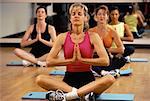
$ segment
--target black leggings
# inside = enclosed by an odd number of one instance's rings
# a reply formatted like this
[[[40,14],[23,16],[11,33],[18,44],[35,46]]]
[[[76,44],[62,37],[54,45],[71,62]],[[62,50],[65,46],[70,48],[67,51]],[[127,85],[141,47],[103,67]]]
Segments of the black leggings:
[[[137,32],[132,32],[134,38],[141,38],[142,36]]]
[[[133,46],[124,45],[125,47],[124,54],[123,55],[124,57],[129,56],[134,53],[135,49]]]
[[[65,82],[69,85],[76,88],[79,88],[95,80],[95,78],[92,72],[90,71],[88,72],[66,72],[63,80]]]
[[[127,60],[123,57],[119,57],[119,58],[114,56],[112,59],[109,54],[108,54],[109,58],[110,62],[110,65],[108,66],[92,66],[92,70],[93,70],[99,74],[100,74],[102,70],[109,71],[117,69],[119,69],[125,65],[126,61]],[[97,58],[99,56],[96,54],[94,54],[93,58]],[[108,50],[107,52],[108,53]]]

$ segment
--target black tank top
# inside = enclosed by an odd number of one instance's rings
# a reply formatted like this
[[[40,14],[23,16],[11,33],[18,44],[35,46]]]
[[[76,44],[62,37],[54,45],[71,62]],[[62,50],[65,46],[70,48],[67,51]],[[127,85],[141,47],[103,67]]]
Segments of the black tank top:
[[[42,56],[50,51],[51,47],[48,46],[39,41],[36,42],[31,45],[32,48],[30,52],[31,53],[37,58]],[[50,41],[51,37],[48,31],[48,23],[46,26],[46,29],[44,33],[41,33],[42,40],[43,39],[49,41]],[[36,26],[36,24],[34,24],[34,28],[32,33],[31,34],[31,39],[35,39],[37,35]]]

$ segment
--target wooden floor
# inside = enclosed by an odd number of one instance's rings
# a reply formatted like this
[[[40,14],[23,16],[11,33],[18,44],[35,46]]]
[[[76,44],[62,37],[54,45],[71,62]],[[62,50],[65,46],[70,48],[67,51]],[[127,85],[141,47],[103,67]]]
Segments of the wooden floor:
[[[31,67],[11,66],[7,67],[6,64],[7,63],[10,61],[15,60],[20,60],[12,52],[14,48],[0,48],[0,93],[0,101],[22,101],[21,98],[24,94],[30,91],[45,91],[45,90],[41,88],[35,83],[35,79],[37,75],[42,74],[46,74],[53,69],[54,69],[54,67],[48,68],[41,68]],[[125,65],[123,68],[124,69],[128,67],[134,68],[133,69],[133,74],[129,76],[123,76],[117,79],[116,82],[105,92],[116,93],[120,93],[118,94],[127,93],[131,93],[135,94],[135,100],[133,101],[150,101],[150,62],[143,62],[138,63],[137,62],[133,63],[130,63]],[[148,49],[136,49],[135,53],[132,56],[132,57],[147,58],[150,60],[150,50]],[[58,79],[61,79],[62,77],[57,76]]]

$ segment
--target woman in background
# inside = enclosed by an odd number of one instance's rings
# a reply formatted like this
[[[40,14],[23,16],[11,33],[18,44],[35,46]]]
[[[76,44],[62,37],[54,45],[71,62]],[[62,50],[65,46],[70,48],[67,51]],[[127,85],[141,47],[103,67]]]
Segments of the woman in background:
[[[111,8],[110,13],[111,22],[109,23],[113,29],[115,29],[120,37],[122,41],[128,41],[133,42],[133,38],[134,39],[132,34],[127,24],[124,24],[124,22],[121,22],[118,20],[120,15],[119,12],[119,11],[118,7],[115,6]],[[130,57],[129,56],[134,53],[134,47],[132,46],[125,45],[124,44],[125,48],[123,56],[128,60],[126,61],[130,62]],[[112,47],[116,47],[117,46],[113,43]]]
[[[27,52],[21,49],[17,48],[14,51],[15,54],[22,59],[24,60],[22,61],[24,66],[28,66],[32,64],[35,64],[41,66],[46,66],[46,60],[47,54],[51,49],[51,48],[53,45],[53,43],[56,38],[56,32],[54,27],[50,25],[48,25],[45,21],[45,20],[47,16],[47,11],[45,7],[41,6],[40,6],[36,9],[37,23],[30,26],[26,31],[23,37],[20,46],[21,44],[21,47],[31,46],[32,49],[31,49],[30,53]]]
[[[143,20],[139,14],[134,10],[133,5],[130,5],[128,8],[127,13],[124,18],[125,23],[129,26],[129,28],[131,31],[135,39],[136,38],[140,38],[143,36],[139,34],[137,28],[138,24],[141,24],[139,25],[144,26],[144,24]]]
[[[110,65],[106,67],[107,66],[99,66],[101,67],[97,66],[93,66],[92,69],[93,70],[97,73],[101,75],[105,75],[110,73],[106,71],[116,70],[114,69],[119,69],[125,65],[126,61],[122,55],[124,52],[124,47],[122,42],[119,36],[115,30],[108,25],[109,13],[108,7],[104,5],[102,5],[96,9],[95,12],[95,21],[97,22],[97,26],[94,27],[89,29],[90,32],[94,32],[99,34],[100,38],[101,38],[106,49],[107,49],[110,60]],[[112,47],[112,45],[113,41],[116,45],[116,48]],[[96,53],[94,56],[94,57],[98,57]]]

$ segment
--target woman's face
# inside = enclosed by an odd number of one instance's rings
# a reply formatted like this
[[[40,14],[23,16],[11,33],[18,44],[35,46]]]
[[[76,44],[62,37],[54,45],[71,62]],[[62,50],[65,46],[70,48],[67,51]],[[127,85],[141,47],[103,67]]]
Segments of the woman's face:
[[[103,9],[99,9],[96,15],[96,21],[99,23],[103,24],[107,23],[108,19],[108,17],[107,12]]]
[[[47,15],[44,8],[40,8],[37,10],[37,14],[36,12],[37,19],[41,20],[46,18]]]
[[[120,14],[119,16],[119,11],[117,10],[113,10],[112,12],[111,10],[110,17],[112,21],[118,21]]]
[[[74,25],[78,25],[76,26],[83,25],[85,21],[86,20],[87,20],[84,13],[84,9],[79,6],[75,6],[77,7],[73,7],[73,8],[70,15],[70,20],[73,26]]]

